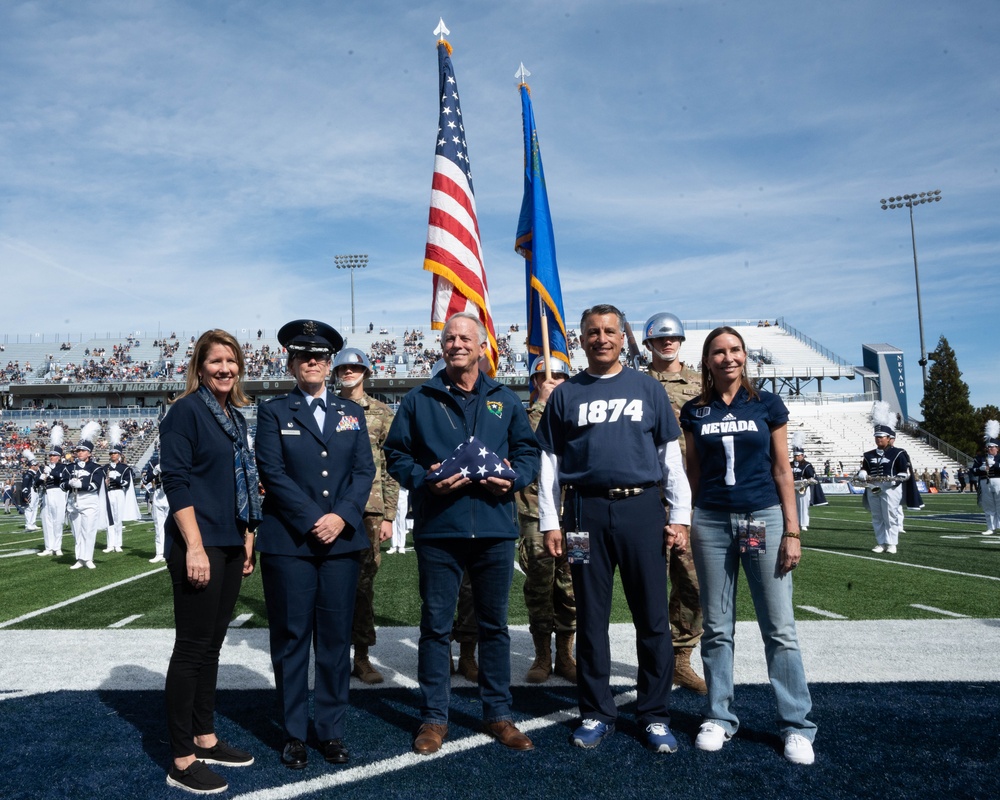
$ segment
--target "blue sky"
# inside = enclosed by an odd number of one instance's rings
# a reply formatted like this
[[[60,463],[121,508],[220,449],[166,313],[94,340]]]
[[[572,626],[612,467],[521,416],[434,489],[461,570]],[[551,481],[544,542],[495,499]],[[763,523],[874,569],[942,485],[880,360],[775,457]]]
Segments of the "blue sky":
[[[140,0],[75,3],[6,1],[0,7],[0,263],[5,299],[0,333],[274,328],[291,318],[317,316],[346,331],[350,325],[350,278],[332,265],[336,253],[368,253],[371,265],[355,276],[358,324],[429,326],[430,274],[421,270],[437,118],[435,28],[441,15],[451,31],[495,319],[501,329],[523,317],[523,260],[512,250],[522,191],[522,132],[515,72],[523,60],[531,83],[569,320],[594,301],[614,301],[635,321],[666,309],[688,320],[780,317],[855,364],[863,343],[888,342],[906,351],[911,413],[919,414],[919,346],[909,221],[905,210],[881,211],[878,200],[893,194],[942,189],[943,201],[915,210],[927,350],[944,334],[955,349],[975,405],[1000,404],[1000,370],[992,350],[1000,295],[1000,6],[994,0],[661,2],[305,2]]]

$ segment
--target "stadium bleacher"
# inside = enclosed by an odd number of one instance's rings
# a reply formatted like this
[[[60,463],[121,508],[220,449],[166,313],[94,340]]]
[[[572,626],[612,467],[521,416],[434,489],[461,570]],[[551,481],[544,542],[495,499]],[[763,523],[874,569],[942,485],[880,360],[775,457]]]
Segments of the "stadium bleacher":
[[[836,471],[840,462],[850,472],[872,443],[867,417],[874,396],[823,392],[823,379],[855,378],[855,367],[779,319],[773,321],[760,319],[684,321],[687,338],[681,356],[690,367],[698,369],[704,340],[710,330],[724,323],[737,329],[745,339],[750,355],[750,376],[763,380],[765,388],[785,394],[792,412],[791,430],[806,430],[809,459],[820,469],[828,458]],[[167,335],[136,332],[103,336],[65,336],[39,341],[38,335],[2,338],[4,350],[0,355],[0,393],[10,384],[81,383],[100,385],[104,373],[111,380],[182,380],[191,342],[200,332],[183,331]],[[427,375],[439,356],[438,333],[426,325],[374,328],[345,334],[346,344],[370,354],[376,378],[419,378]],[[247,357],[249,377],[276,377],[284,374],[284,355],[275,330],[242,329],[236,333]],[[524,340],[524,323],[498,326],[501,354],[499,375],[525,377],[530,359]],[[909,451],[917,472],[947,466],[953,475],[959,463],[921,441],[901,432],[897,443]],[[570,349],[572,371],[582,370],[587,362],[580,347]],[[23,373],[20,381],[11,381],[3,370],[7,364],[19,364]],[[86,376],[70,369],[93,361],[97,366]],[[640,349],[644,320],[631,321]],[[86,415],[106,418],[104,409],[80,409]],[[571,341],[577,332],[570,330]]]

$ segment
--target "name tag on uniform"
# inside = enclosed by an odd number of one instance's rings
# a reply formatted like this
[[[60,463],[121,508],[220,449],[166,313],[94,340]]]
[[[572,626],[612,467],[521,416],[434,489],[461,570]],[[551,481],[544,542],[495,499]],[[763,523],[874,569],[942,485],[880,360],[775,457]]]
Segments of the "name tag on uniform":
[[[296,436],[301,435],[301,431],[297,429],[281,429],[280,431],[281,435]]]

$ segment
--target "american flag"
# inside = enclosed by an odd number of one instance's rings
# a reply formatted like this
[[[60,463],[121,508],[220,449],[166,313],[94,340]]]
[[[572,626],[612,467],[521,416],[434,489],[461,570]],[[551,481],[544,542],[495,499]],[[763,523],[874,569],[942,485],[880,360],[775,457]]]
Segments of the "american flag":
[[[424,268],[433,274],[432,328],[439,331],[453,314],[464,311],[476,314],[486,327],[488,335],[487,355],[490,361],[490,375],[495,374],[498,357],[498,350],[491,310],[476,211],[472,176],[458,91],[451,59],[451,46],[441,38],[438,42],[439,77],[441,106],[434,167]]]
[[[438,469],[431,473],[427,480],[433,484],[459,474],[475,482],[483,482],[489,477],[496,477],[516,481],[517,473],[498,456],[481,442],[477,437],[473,436],[458,446],[449,457],[442,462]]]

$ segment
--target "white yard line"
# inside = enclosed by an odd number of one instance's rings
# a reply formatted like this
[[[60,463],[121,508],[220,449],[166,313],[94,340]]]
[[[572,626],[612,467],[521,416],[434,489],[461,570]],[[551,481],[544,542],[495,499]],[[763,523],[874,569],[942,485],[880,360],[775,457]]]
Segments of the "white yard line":
[[[113,629],[122,628],[139,619],[144,615],[141,614],[134,614],[107,626],[108,628]]]
[[[979,578],[994,581],[1000,581],[1000,577],[959,571],[905,562],[894,561],[883,557],[879,558],[871,556],[842,552],[820,548],[805,547],[801,549],[825,554],[874,561],[888,565],[914,568],[967,577]]]
[[[813,606],[803,605],[798,605],[797,607],[808,612],[831,619],[840,620],[846,620],[848,617],[828,611],[823,610]]]
[[[927,611],[943,615],[954,618],[961,618],[965,619],[970,617],[966,615],[926,605],[913,603],[909,605],[913,608]]]
[[[245,613],[238,616],[231,621],[228,627],[231,628],[240,628],[253,617],[253,613]]]
[[[129,583],[164,571],[167,567],[162,567],[117,582],[85,593],[45,608],[39,609],[16,618],[0,623],[0,629],[12,626],[41,615],[73,604]]]

